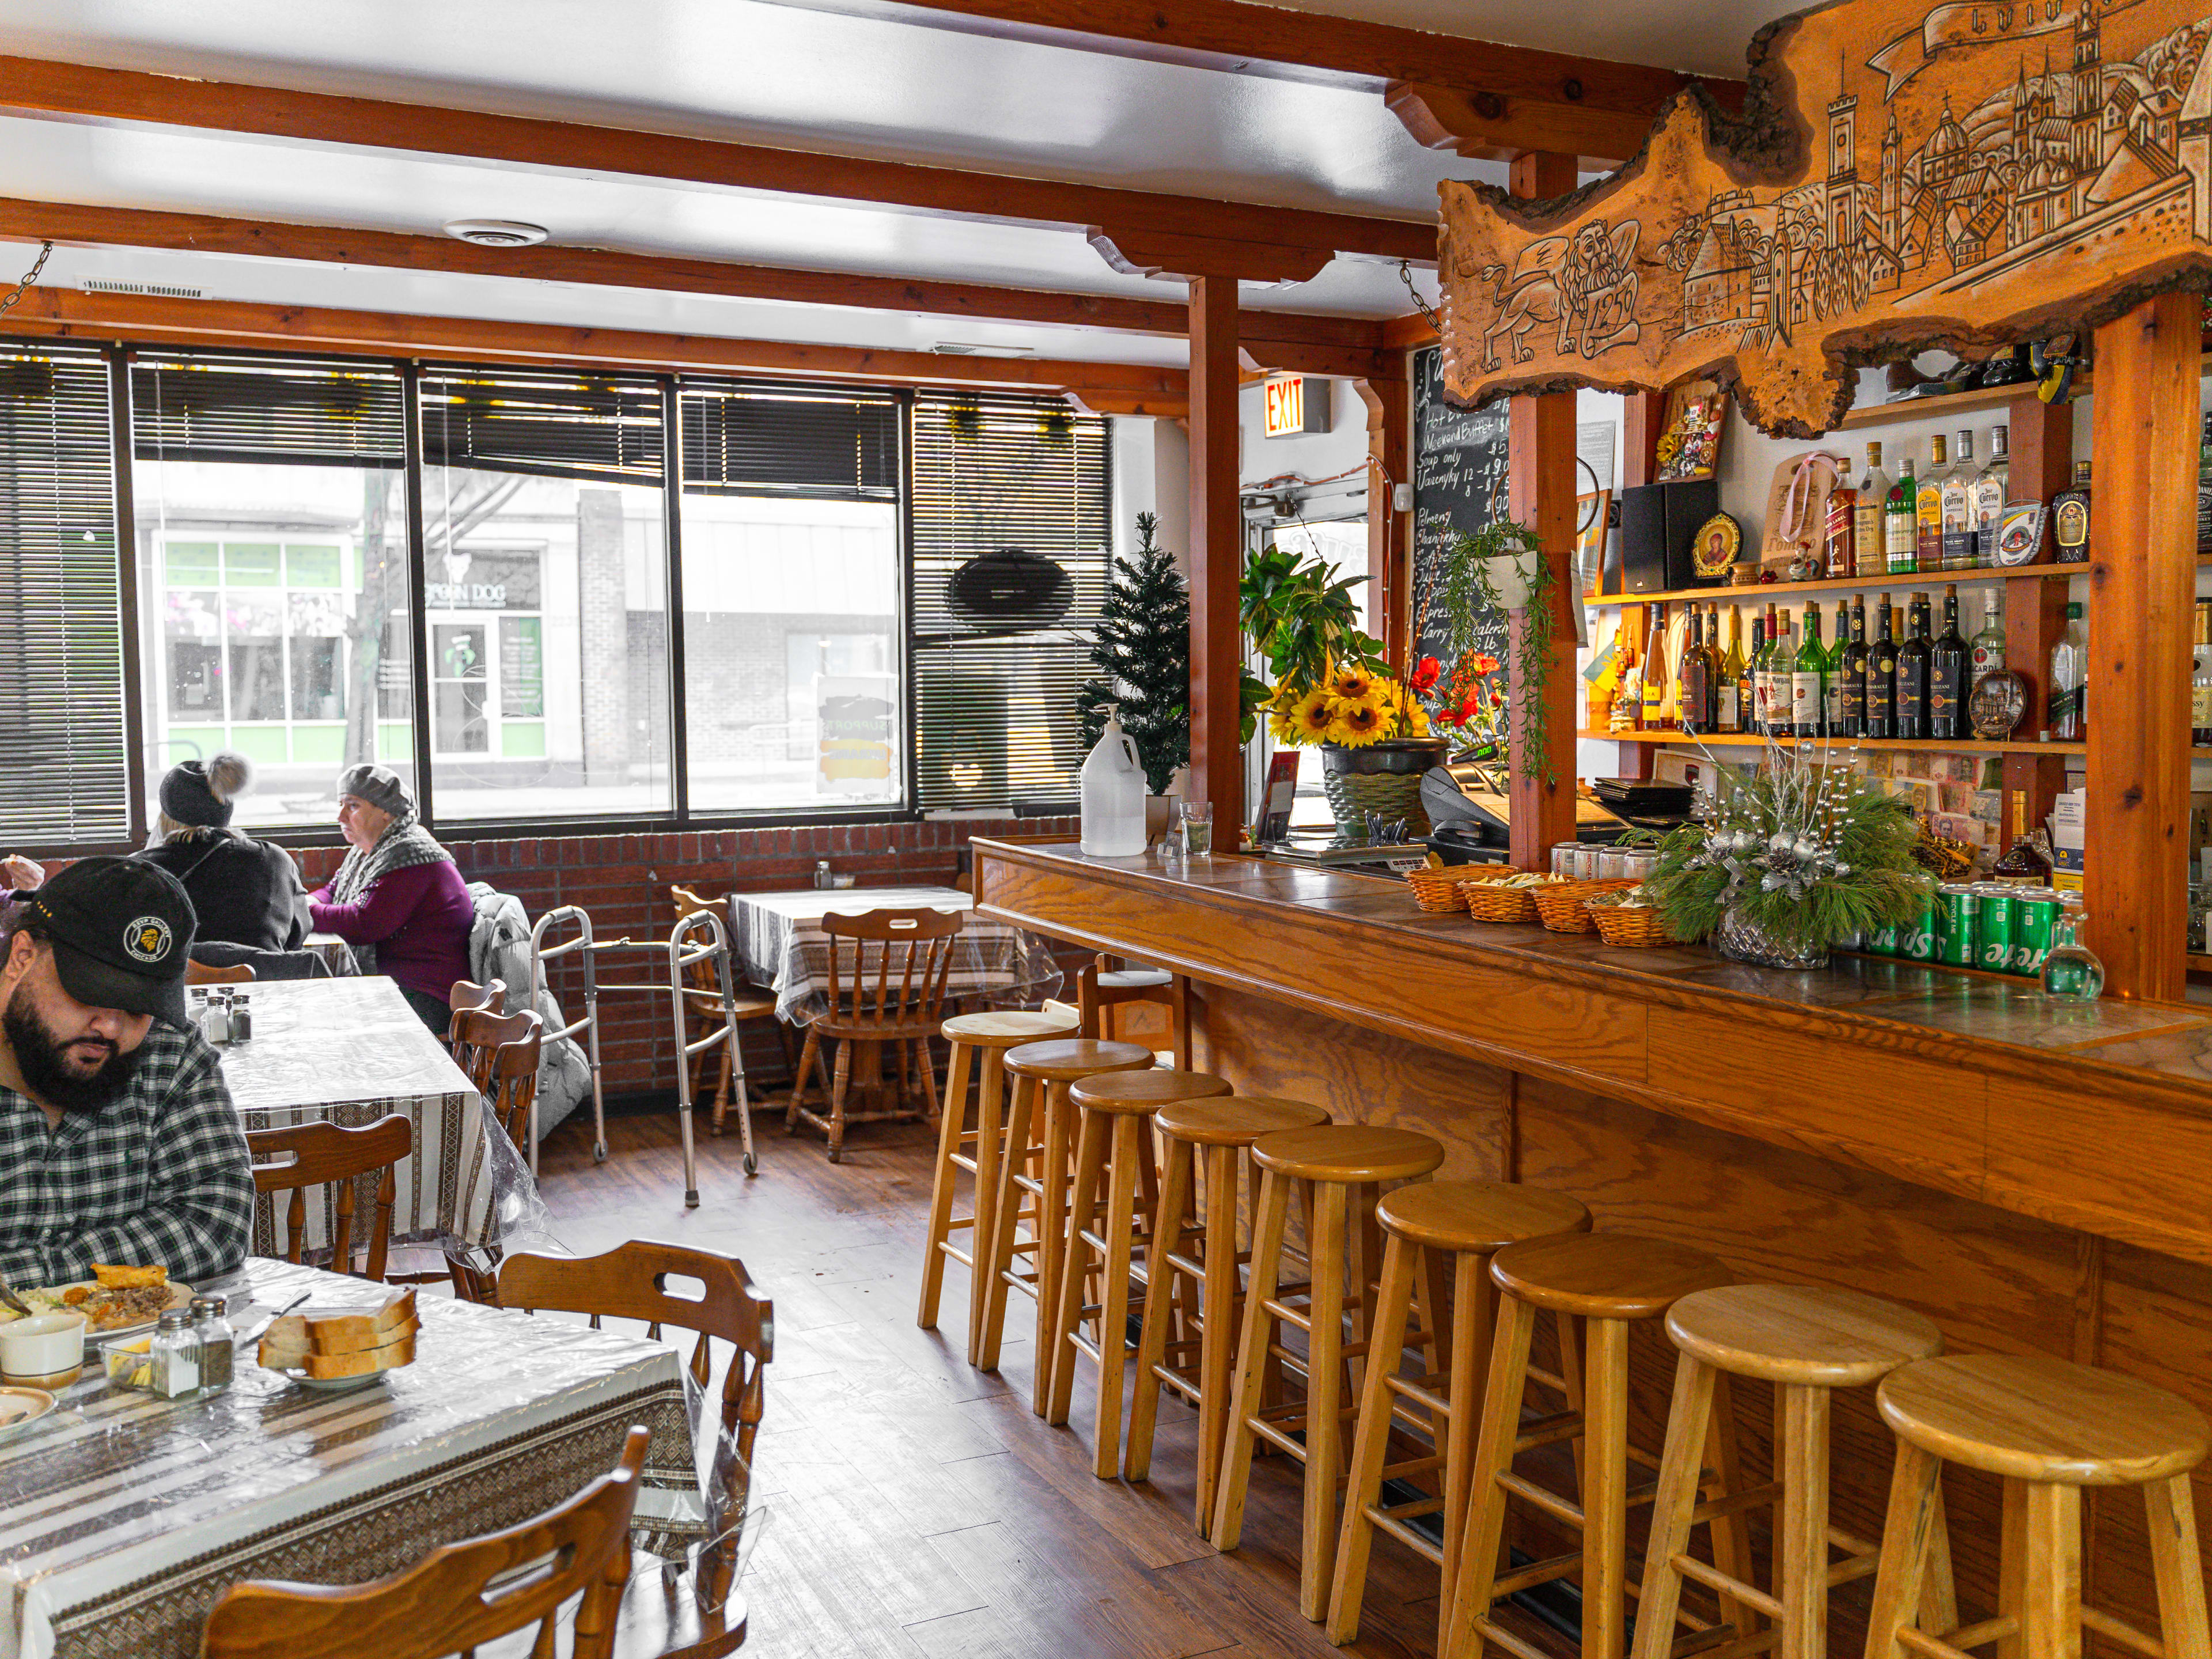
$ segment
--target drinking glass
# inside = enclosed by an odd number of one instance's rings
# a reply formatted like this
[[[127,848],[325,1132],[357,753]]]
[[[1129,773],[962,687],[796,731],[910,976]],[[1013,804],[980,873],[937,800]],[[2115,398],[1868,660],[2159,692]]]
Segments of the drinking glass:
[[[1205,856],[1211,854],[1213,806],[1211,801],[1183,799],[1179,807],[1182,848],[1187,856]]]

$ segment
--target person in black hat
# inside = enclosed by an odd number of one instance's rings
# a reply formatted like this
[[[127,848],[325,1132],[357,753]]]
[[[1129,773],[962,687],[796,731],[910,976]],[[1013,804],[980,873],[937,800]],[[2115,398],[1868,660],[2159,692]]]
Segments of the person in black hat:
[[[58,1285],[90,1278],[92,1264],[161,1265],[185,1283],[231,1271],[245,1259],[255,1193],[247,1146],[216,1053],[189,1025],[183,982],[197,917],[182,885],[167,872],[136,860],[96,856],[75,862],[32,892],[11,894],[0,919],[0,1279],[17,1285]]]

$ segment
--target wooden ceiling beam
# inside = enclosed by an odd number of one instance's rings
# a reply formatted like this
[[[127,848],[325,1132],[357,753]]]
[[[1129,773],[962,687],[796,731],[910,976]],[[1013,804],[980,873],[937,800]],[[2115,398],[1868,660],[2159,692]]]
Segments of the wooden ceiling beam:
[[[381,356],[490,359],[614,368],[778,374],[852,381],[1034,388],[1119,400],[1131,413],[1178,412],[1187,401],[1187,372],[1181,368],[1045,359],[963,357],[896,350],[230,301],[191,301],[33,288],[0,322],[0,333],[147,343],[216,343],[296,350],[305,349]]]
[[[1399,83],[1413,83],[1455,98],[1482,131],[1497,135],[1500,150],[1553,149],[1588,158],[1584,165],[1613,165],[1635,155],[1659,107],[1692,77],[1674,70],[1544,51],[1243,0],[777,0],[782,4],[1287,80],[1383,92]],[[1741,80],[1704,80],[1723,107],[1740,110],[1745,86]]]
[[[952,216],[1108,229],[1131,236],[1202,237],[1433,262],[1435,223],[1188,197],[381,100],[185,78],[0,55],[0,112],[99,125],[159,125],[419,154],[490,165],[589,173],[872,204]]]
[[[981,321],[1025,322],[1179,337],[1188,333],[1188,307],[1172,302],[756,265],[547,244],[532,247],[487,248],[446,237],[0,198],[0,240],[52,240],[64,246],[136,247],[416,270],[945,316]],[[1240,314],[1240,335],[1264,366],[1280,370],[1357,376],[1381,343],[1380,325],[1366,319],[1297,313],[1248,312]]]

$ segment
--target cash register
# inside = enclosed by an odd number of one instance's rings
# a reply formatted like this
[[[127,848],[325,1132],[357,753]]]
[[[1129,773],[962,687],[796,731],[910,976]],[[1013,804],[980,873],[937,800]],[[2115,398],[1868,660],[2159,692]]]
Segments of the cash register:
[[[1435,767],[1423,777],[1420,800],[1434,828],[1425,843],[1447,863],[1503,862],[1508,856],[1511,807],[1506,766],[1503,762],[1469,760]],[[1696,799],[1692,787],[1620,778],[1600,778],[1576,795],[1577,840],[1586,843],[1611,844],[1633,827],[1664,831],[1688,820]]]

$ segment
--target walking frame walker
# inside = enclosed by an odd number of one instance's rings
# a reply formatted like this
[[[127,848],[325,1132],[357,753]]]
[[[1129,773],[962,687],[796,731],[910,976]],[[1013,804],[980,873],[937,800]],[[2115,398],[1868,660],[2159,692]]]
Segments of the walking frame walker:
[[[727,937],[722,921],[710,911],[696,911],[678,920],[665,944],[623,939],[595,940],[591,917],[582,907],[572,905],[549,910],[532,926],[531,1006],[536,1006],[544,985],[544,963],[574,953],[581,956],[585,979],[585,1011],[581,1018],[550,1035],[548,1039],[585,1036],[592,1082],[595,1162],[607,1159],[598,1008],[601,991],[671,994],[678,1056],[677,1076],[687,1208],[698,1205],[690,1060],[693,1056],[726,1042],[746,1176],[757,1174],[747,1083],[733,1007],[733,979]],[[695,1042],[687,1042],[685,969],[708,959],[714,961],[723,1013],[721,1026]],[[665,952],[669,977],[666,982],[599,983],[595,967],[599,952],[623,951]],[[571,921],[577,926],[577,936],[548,948],[542,941],[550,928]],[[532,1106],[531,1164],[533,1178],[538,1168],[536,1103]]]

